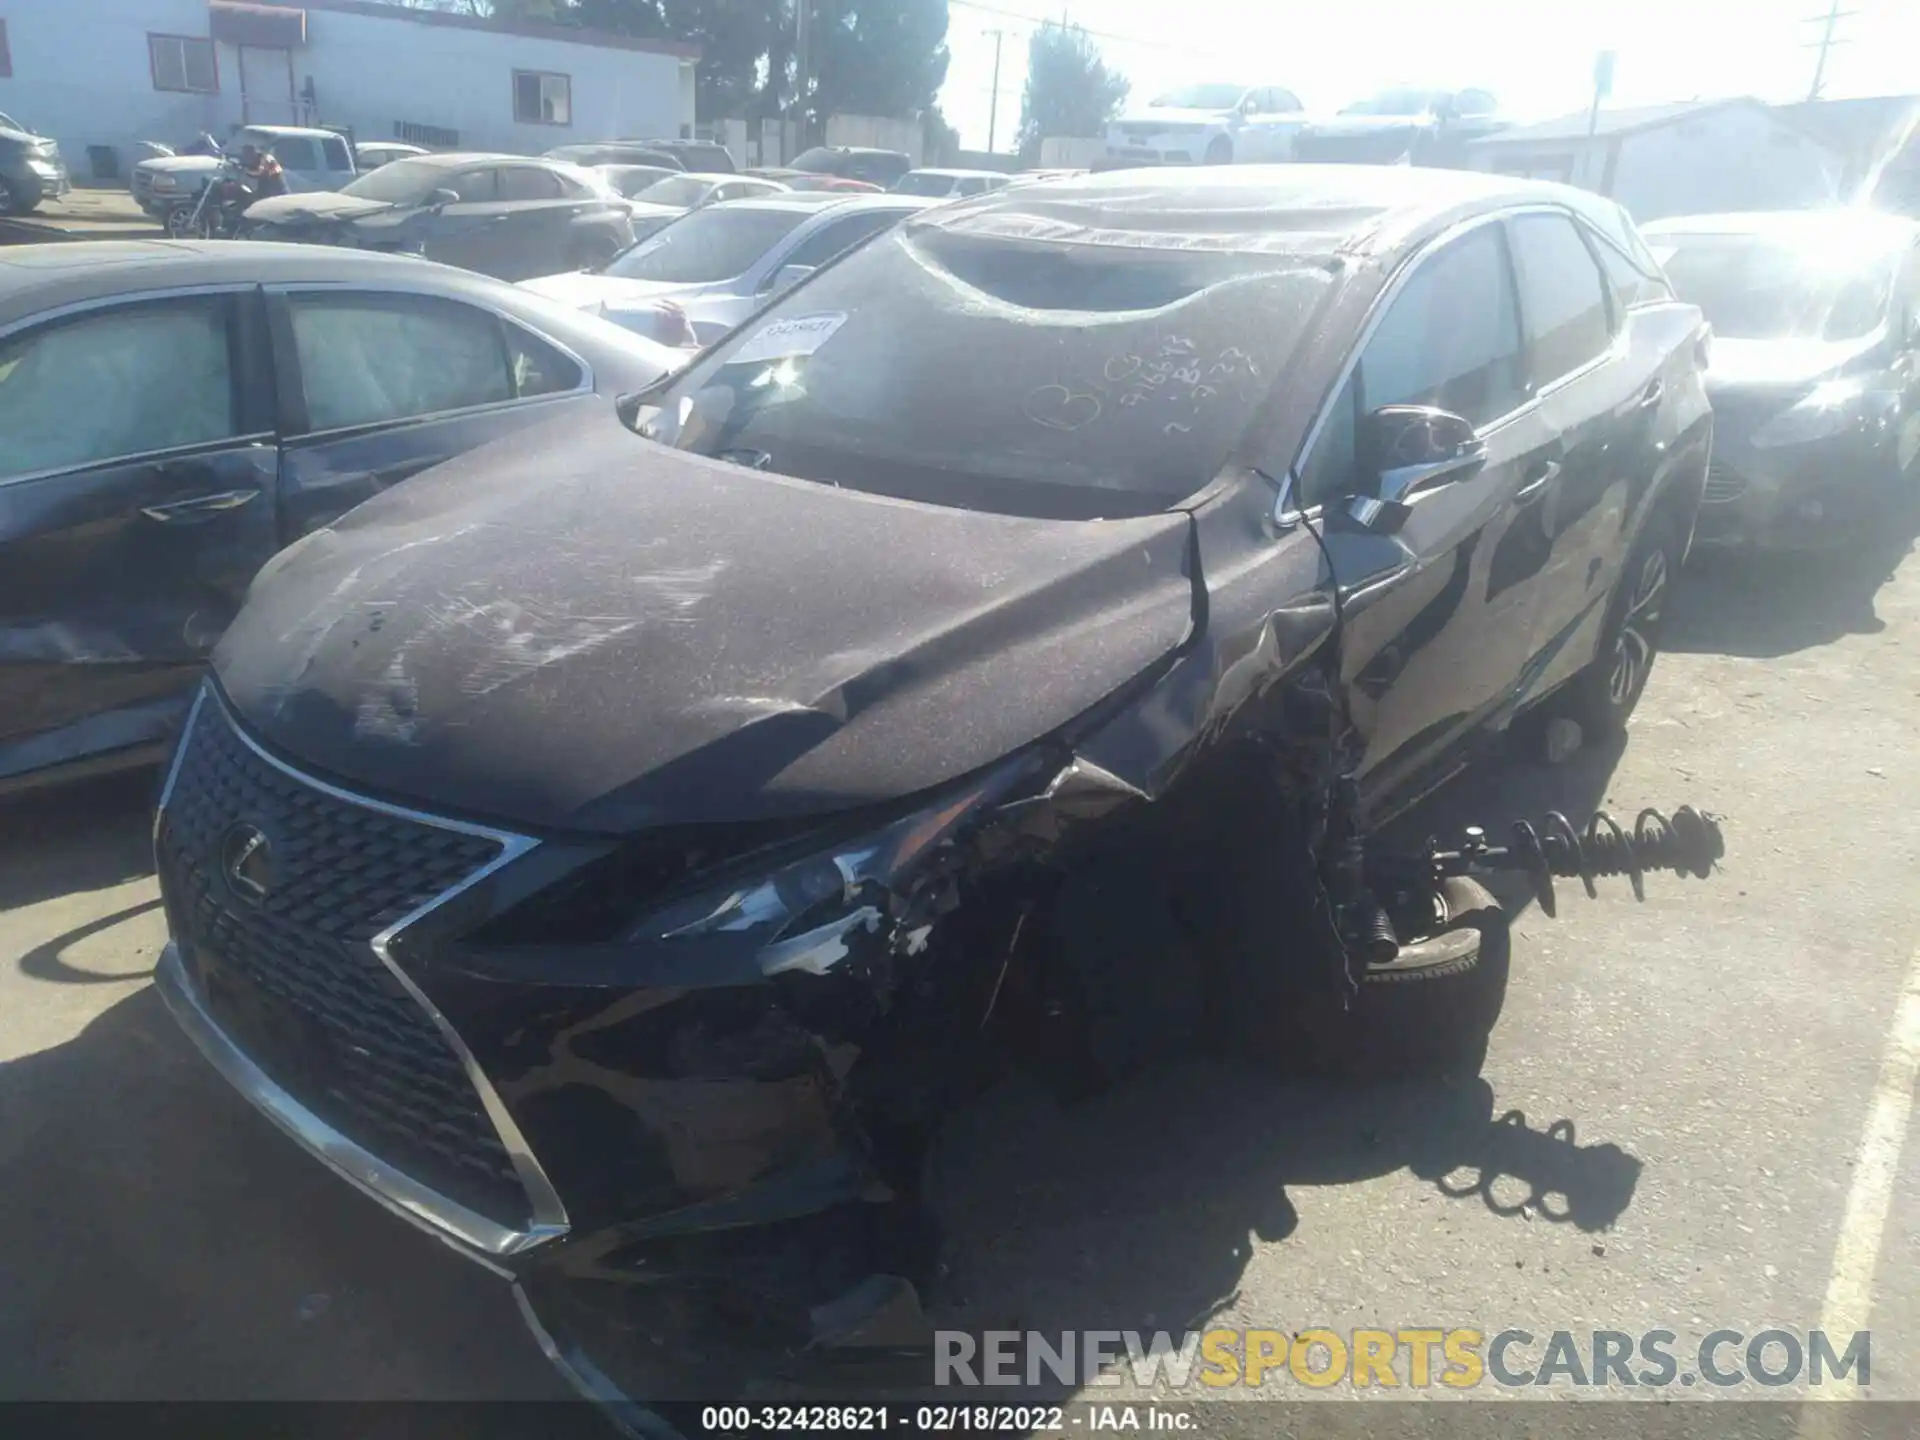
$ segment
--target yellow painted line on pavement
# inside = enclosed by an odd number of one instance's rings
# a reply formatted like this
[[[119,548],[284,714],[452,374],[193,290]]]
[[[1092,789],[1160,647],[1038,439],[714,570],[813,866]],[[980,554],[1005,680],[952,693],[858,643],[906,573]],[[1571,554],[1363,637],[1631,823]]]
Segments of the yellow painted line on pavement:
[[[1872,1288],[1905,1138],[1913,1108],[1916,1077],[1920,1075],[1920,945],[1915,948],[1899,999],[1859,1144],[1821,1316],[1821,1328],[1838,1344],[1854,1332],[1868,1329],[1872,1310]],[[1831,1433],[1824,1417],[1803,1411],[1798,1433],[1806,1440]],[[1809,1390],[1810,1399],[1858,1397],[1856,1391],[1835,1386]]]

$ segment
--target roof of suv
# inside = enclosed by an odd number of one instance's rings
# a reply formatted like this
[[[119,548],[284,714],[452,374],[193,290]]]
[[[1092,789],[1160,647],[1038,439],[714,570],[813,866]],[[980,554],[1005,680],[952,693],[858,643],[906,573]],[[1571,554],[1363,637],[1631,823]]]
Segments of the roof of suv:
[[[1366,165],[1248,165],[1118,170],[1054,179],[1043,185],[1007,186],[949,204],[914,223],[1016,239],[1099,244],[1331,255],[1391,249],[1416,233],[1504,205],[1551,203],[1580,212],[1611,232],[1621,228],[1624,213],[1615,203],[1574,187],[1481,172]]]

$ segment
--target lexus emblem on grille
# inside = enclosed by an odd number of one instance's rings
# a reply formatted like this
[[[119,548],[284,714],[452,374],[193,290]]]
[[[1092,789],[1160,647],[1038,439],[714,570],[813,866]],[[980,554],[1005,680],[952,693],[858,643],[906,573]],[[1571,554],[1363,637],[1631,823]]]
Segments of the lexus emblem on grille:
[[[221,840],[220,862],[228,887],[236,897],[255,905],[264,901],[273,882],[271,846],[266,835],[256,827],[240,822],[228,828]]]

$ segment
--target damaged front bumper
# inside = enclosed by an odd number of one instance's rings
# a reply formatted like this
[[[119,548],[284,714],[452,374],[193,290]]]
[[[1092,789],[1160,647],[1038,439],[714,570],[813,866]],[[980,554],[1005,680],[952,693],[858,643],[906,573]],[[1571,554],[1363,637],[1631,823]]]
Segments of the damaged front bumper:
[[[1103,772],[1034,755],[1007,762],[884,824],[848,823],[837,839],[798,835],[761,857],[679,885],[661,880],[659,847],[518,836],[353,794],[295,768],[251,739],[210,686],[195,704],[167,778],[155,824],[156,858],[172,936],[156,984],[181,1028],[231,1084],[293,1139],[377,1202],[520,1287],[524,1305],[573,1307],[581,1287],[602,1299],[587,1318],[665,1335],[651,1385],[722,1384],[706,1356],[723,1340],[733,1381],[807,1351],[904,1349],[927,1337],[914,1286],[934,1262],[915,1198],[922,1126],[942,1109],[947,1077],[928,1037],[964,1008],[977,1031],[999,991],[992,968],[941,965],[942,947],[1011,946],[952,913],[975,868],[1016,857],[1025,837],[1139,798]],[[690,1307],[726,1320],[719,1335],[690,1319]],[[610,899],[641,918],[605,919]],[[674,1318],[642,1323],[651,1306]]]

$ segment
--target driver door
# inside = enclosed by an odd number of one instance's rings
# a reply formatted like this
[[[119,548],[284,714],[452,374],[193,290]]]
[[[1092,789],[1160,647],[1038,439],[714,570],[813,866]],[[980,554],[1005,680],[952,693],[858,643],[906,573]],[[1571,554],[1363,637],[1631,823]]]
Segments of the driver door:
[[[258,338],[257,293],[245,288],[224,292],[141,297],[18,328],[0,339],[0,727],[0,777],[160,739],[258,570],[278,547],[270,364]]]
[[[1492,219],[1416,259],[1363,346],[1299,467],[1301,505],[1321,506],[1345,607],[1344,673],[1354,724],[1366,742],[1359,775],[1365,805],[1392,811],[1457,769],[1479,730],[1504,720],[1525,681],[1539,596],[1534,584],[1494,585],[1491,573],[1503,545],[1535,497],[1553,449],[1553,437],[1526,396],[1514,278],[1502,226]],[[1357,484],[1357,429],[1362,416],[1388,404],[1425,404],[1456,412],[1475,425],[1486,445],[1486,463],[1477,472],[1415,497],[1397,534],[1374,534],[1332,518]]]
[[[436,211],[417,211],[413,222],[422,228],[422,253],[431,260],[488,274],[505,247],[498,232],[507,212],[500,197],[497,167],[485,166],[450,174],[441,184],[460,198]]]

